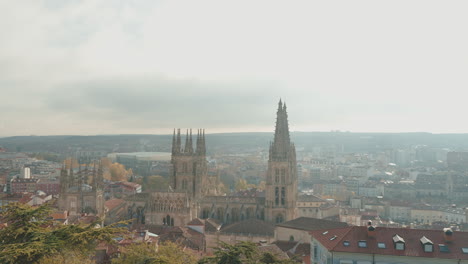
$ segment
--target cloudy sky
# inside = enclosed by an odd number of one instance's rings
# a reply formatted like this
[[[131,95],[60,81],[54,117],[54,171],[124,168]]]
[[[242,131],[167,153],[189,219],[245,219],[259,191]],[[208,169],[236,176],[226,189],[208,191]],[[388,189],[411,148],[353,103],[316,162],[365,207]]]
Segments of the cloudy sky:
[[[291,129],[297,131],[407,132],[420,131],[439,133],[468,133],[468,123],[465,117],[468,112],[468,1],[373,1],[261,1],[251,0],[221,1],[132,0],[126,1],[88,0],[16,0],[0,2],[0,136],[75,134],[168,134],[175,127],[207,128],[207,132],[272,131],[279,97],[287,102]]]

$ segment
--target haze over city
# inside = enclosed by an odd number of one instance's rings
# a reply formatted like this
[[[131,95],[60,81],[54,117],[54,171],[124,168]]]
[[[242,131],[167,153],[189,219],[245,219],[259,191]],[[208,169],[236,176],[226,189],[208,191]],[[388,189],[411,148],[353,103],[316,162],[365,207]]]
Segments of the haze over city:
[[[468,22],[466,1],[327,1],[323,2],[291,1],[73,1],[50,0],[46,1],[4,1],[0,3],[0,70],[1,103],[0,136],[80,134],[169,134],[174,127],[205,127],[207,132],[272,131],[272,111],[281,97],[287,103],[292,131],[412,132],[423,131],[438,133],[468,133],[468,124],[460,119],[466,108],[468,60],[468,36],[465,32]]]

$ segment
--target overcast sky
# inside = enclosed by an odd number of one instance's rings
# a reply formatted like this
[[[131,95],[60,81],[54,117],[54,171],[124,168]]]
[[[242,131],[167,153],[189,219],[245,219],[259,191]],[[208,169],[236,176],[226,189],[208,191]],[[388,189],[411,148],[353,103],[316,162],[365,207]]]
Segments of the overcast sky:
[[[468,133],[468,1],[348,1],[257,1],[253,0],[173,1],[140,0],[129,1],[27,0],[0,1],[0,136],[75,134],[168,134],[175,127],[206,128],[207,132],[273,131],[277,104],[280,97],[287,102],[291,131],[403,132],[422,131],[440,133]]]

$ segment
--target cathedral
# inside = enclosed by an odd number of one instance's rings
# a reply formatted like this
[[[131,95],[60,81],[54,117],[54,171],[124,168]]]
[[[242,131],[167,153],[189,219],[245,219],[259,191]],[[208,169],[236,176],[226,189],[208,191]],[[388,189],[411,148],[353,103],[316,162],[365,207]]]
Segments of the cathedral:
[[[187,132],[183,147],[180,130],[174,131],[172,143],[172,152],[170,178],[170,189],[164,192],[154,192],[127,198],[128,210],[128,217],[138,219],[136,223],[167,226],[183,226],[195,218],[214,218],[226,224],[254,218],[274,223],[279,223],[297,218],[297,171],[295,146],[290,139],[286,104],[283,104],[280,99],[277,112],[274,139],[270,144],[268,166],[266,177],[266,188],[264,196],[250,197],[220,195],[217,189],[219,181],[217,177],[208,175],[206,153],[205,134],[204,130],[198,130],[196,136],[195,149],[191,130]]]

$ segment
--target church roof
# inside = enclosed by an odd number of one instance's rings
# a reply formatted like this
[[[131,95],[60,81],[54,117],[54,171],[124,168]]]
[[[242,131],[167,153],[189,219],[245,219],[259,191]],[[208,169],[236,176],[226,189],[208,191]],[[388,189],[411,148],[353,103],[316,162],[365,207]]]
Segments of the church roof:
[[[237,234],[250,235],[254,235],[273,236],[275,227],[272,223],[267,222],[257,219],[249,219],[242,221],[238,222],[222,227],[220,231],[222,233]]]
[[[205,232],[215,232],[219,230],[221,228],[222,224],[217,220],[212,218],[209,218],[205,220]]]
[[[298,202],[325,202],[325,200],[318,197],[314,195],[299,195],[298,198]]]
[[[321,219],[305,217],[300,217],[283,223],[277,224],[277,226],[310,231],[314,230],[327,229],[345,227],[349,226],[348,225],[348,224],[343,222],[339,222]]]
[[[187,222],[187,226],[203,226],[206,224],[203,222],[204,221],[198,218],[195,218],[193,219],[188,223]]]

